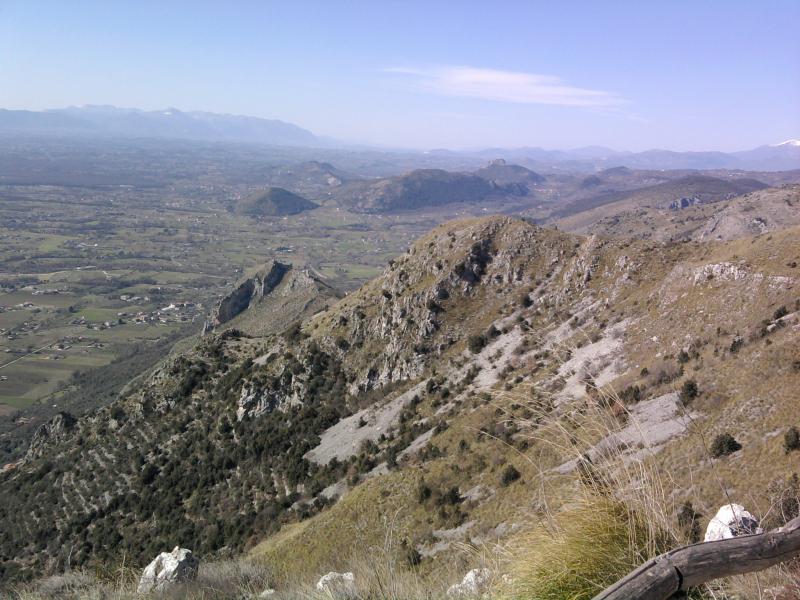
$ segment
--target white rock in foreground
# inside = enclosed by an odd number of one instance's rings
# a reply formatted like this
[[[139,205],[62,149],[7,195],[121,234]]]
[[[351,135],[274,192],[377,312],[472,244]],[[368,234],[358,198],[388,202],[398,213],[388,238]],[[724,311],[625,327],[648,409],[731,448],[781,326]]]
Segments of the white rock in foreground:
[[[336,597],[342,597],[347,598],[356,596],[355,581],[353,572],[340,573],[331,571],[320,578],[316,585],[317,589],[330,595]]]
[[[758,522],[755,517],[740,505],[736,504],[729,504],[721,507],[709,523],[705,535],[704,541],[714,541],[732,538],[739,536],[759,533],[763,533],[763,529],[758,526]]]
[[[450,586],[447,591],[447,596],[451,598],[461,598],[474,597],[483,593],[488,587],[492,574],[490,569],[480,568],[482,569],[472,569],[465,575],[461,583]]]
[[[148,593],[154,591],[160,591],[172,584],[182,582],[190,581],[195,579],[200,560],[192,554],[191,550],[181,548],[177,545],[171,553],[164,552],[158,555],[144,570],[137,589],[137,593]]]

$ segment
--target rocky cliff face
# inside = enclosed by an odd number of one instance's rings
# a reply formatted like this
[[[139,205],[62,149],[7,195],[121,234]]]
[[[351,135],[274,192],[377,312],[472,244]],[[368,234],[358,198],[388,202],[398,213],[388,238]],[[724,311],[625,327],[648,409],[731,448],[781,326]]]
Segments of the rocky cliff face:
[[[75,429],[77,420],[71,414],[64,412],[59,412],[47,422],[40,426],[35,433],[25,456],[25,461],[31,461],[45,454],[49,446],[64,442],[68,439]]]
[[[222,323],[218,323],[213,327],[207,326],[205,330],[214,329],[218,331],[235,328],[254,336],[264,336],[283,332],[292,322],[300,322],[336,302],[341,294],[310,269],[298,269],[283,263],[272,262],[252,277],[244,281],[234,293],[220,303],[221,312],[209,322],[213,324],[223,315],[230,318]],[[237,311],[246,302],[248,307]]]
[[[236,287],[236,289],[219,302],[211,318],[212,328],[228,322],[240,314],[255,302],[269,294],[280,282],[286,273],[291,269],[291,265],[276,261],[272,261],[254,275],[246,279]]]

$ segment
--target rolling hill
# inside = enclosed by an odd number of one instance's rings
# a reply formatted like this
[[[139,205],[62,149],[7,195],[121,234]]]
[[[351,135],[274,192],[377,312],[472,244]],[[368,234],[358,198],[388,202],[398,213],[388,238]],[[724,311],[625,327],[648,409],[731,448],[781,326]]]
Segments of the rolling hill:
[[[285,189],[277,187],[270,187],[265,190],[251,194],[233,203],[233,210],[236,214],[254,217],[295,215],[318,207],[319,205]]]
[[[545,181],[545,177],[520,165],[508,164],[504,159],[495,159],[486,166],[475,171],[474,174],[499,186],[518,185],[521,190],[529,190]]]
[[[382,179],[372,182],[360,182],[344,186],[336,192],[337,200],[355,212],[379,213],[384,212],[400,212],[441,206],[456,203],[466,203],[470,204],[508,197],[524,195],[527,191],[514,184],[498,184],[476,174],[450,172],[438,169],[419,169],[400,176]]]

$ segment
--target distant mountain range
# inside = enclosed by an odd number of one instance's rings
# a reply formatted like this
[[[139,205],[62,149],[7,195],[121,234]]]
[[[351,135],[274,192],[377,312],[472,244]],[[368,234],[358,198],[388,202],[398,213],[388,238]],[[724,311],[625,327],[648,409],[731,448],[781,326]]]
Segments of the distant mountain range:
[[[312,146],[319,143],[319,139],[309,131],[288,122],[254,117],[200,112],[184,112],[174,108],[155,111],[92,105],[42,111],[0,110],[0,133],[110,136],[162,138],[300,146]]]
[[[30,135],[95,136],[139,138],[161,138],[290,146],[354,147],[343,142],[321,138],[309,131],[291,123],[254,117],[202,112],[184,112],[175,108],[153,111],[101,105],[89,105],[41,111],[11,110],[0,109],[0,134]],[[543,171],[559,169],[590,172],[621,166],[638,169],[734,169],[764,171],[800,169],[800,140],[793,139],[744,151],[728,153],[715,151],[681,152],[657,149],[640,152],[620,151],[600,146],[590,146],[569,150],[549,150],[537,147],[505,148],[490,148],[468,151],[432,150],[426,155],[442,158],[496,159],[500,157],[534,170]]]
[[[600,170],[620,166],[638,169],[736,169],[760,171],[771,171],[790,170],[800,168],[800,140],[788,140],[774,145],[766,145],[750,150],[728,153],[715,151],[683,152],[656,149],[640,152],[620,151],[598,146],[593,146],[564,151],[530,147],[512,149],[492,148],[475,151],[470,154],[489,159],[499,156],[534,169],[545,170],[556,168],[569,168],[577,170]],[[448,152],[439,150],[431,153],[441,153]]]

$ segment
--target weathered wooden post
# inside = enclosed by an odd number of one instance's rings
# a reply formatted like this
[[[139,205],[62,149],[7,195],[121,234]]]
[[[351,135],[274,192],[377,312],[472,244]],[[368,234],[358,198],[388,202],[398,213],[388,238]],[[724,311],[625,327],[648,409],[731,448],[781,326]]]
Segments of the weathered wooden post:
[[[594,597],[594,600],[666,600],[681,592],[719,578],[762,570],[800,555],[800,516],[780,528],[769,532],[695,544],[676,549],[652,559]]]

